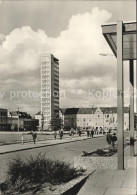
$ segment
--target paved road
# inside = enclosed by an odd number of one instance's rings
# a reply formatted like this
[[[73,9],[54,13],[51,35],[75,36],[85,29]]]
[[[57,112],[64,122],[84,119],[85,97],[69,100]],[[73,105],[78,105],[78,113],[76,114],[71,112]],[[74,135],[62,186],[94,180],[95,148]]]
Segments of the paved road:
[[[82,151],[85,151],[90,152],[102,147],[106,146],[106,143],[105,136],[103,137],[95,138],[86,140],[73,142],[57,145],[52,146],[48,146],[36,149],[29,150],[17,152],[5,154],[0,155],[0,181],[2,181],[3,180],[5,176],[5,172],[7,171],[7,165],[10,160],[19,156],[22,158],[25,158],[31,155],[35,156],[36,155],[40,153],[42,154],[46,153],[47,158],[56,159],[65,161],[70,162],[73,166],[73,160],[74,156],[76,156],[82,154]]]

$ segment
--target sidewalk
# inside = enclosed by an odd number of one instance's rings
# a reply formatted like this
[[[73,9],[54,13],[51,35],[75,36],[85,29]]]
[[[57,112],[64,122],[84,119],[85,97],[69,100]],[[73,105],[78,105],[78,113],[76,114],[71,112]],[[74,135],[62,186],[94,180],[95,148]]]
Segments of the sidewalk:
[[[22,143],[17,144],[5,145],[0,146],[0,154],[4,154],[18,151],[22,151],[25,150],[38,148],[43,147],[55,145],[68,143],[71,142],[80,141],[90,139],[92,139],[92,138],[87,137],[86,135],[82,135],[81,137],[77,136],[76,138],[76,136],[66,137],[61,140],[59,139],[53,140],[37,141],[35,145],[33,142],[32,142],[21,144]],[[94,139],[95,138],[101,137],[105,135],[99,134],[101,135],[95,135],[93,139]]]
[[[136,195],[136,187],[137,183],[136,170],[136,156],[134,157],[130,157],[129,161],[128,162],[128,168],[125,170],[108,170],[110,169],[102,170],[97,170],[91,175],[89,177],[83,186],[80,190],[78,194],[79,195]],[[130,147],[127,147],[125,150],[125,156],[129,156],[129,153]]]

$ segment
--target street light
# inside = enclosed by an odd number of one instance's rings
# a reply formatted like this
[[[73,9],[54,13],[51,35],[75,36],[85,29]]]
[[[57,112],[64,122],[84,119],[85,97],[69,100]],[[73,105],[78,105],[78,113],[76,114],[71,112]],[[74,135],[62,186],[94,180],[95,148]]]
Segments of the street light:
[[[94,105],[92,105],[92,113],[93,115],[93,111]]]
[[[113,54],[101,53],[98,55],[105,56],[115,56]]]

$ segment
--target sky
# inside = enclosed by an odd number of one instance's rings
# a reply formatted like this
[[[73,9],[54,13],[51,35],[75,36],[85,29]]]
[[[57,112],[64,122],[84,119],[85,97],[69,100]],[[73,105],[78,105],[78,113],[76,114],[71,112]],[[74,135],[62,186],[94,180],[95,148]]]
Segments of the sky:
[[[0,81],[0,107],[15,111],[19,105],[21,111],[26,111],[33,115],[40,110],[40,54],[49,52],[59,59],[60,67],[60,108],[71,107],[81,107],[102,106],[116,106],[116,96],[117,78],[116,59],[113,55],[112,52],[102,34],[101,24],[112,23],[119,20],[128,21],[132,21],[136,20],[136,8],[135,1],[69,1],[3,1],[0,5],[0,76],[1,74]],[[129,86],[128,67],[128,63],[124,63],[125,81],[125,89],[128,90]],[[129,105],[129,98],[125,99],[125,104]],[[108,54],[106,57],[99,54],[104,53]]]

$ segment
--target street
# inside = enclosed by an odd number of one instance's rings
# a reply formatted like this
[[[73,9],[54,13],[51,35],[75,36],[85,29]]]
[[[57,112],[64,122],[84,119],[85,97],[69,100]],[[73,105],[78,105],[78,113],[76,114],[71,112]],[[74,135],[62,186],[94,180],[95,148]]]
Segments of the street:
[[[26,158],[32,155],[34,156],[40,153],[42,154],[46,154],[46,157],[49,158],[57,160],[62,160],[68,162],[70,162],[73,166],[73,162],[74,156],[81,155],[83,150],[84,151],[91,152],[97,149],[105,147],[107,145],[106,141],[105,136],[103,137],[95,138],[86,140],[73,142],[62,144],[52,146],[48,146],[40,148],[23,151],[16,152],[12,153],[4,154],[0,155],[0,168],[1,166],[0,173],[0,181],[3,181],[5,174],[7,170],[7,166],[10,160],[11,160],[17,157]]]

